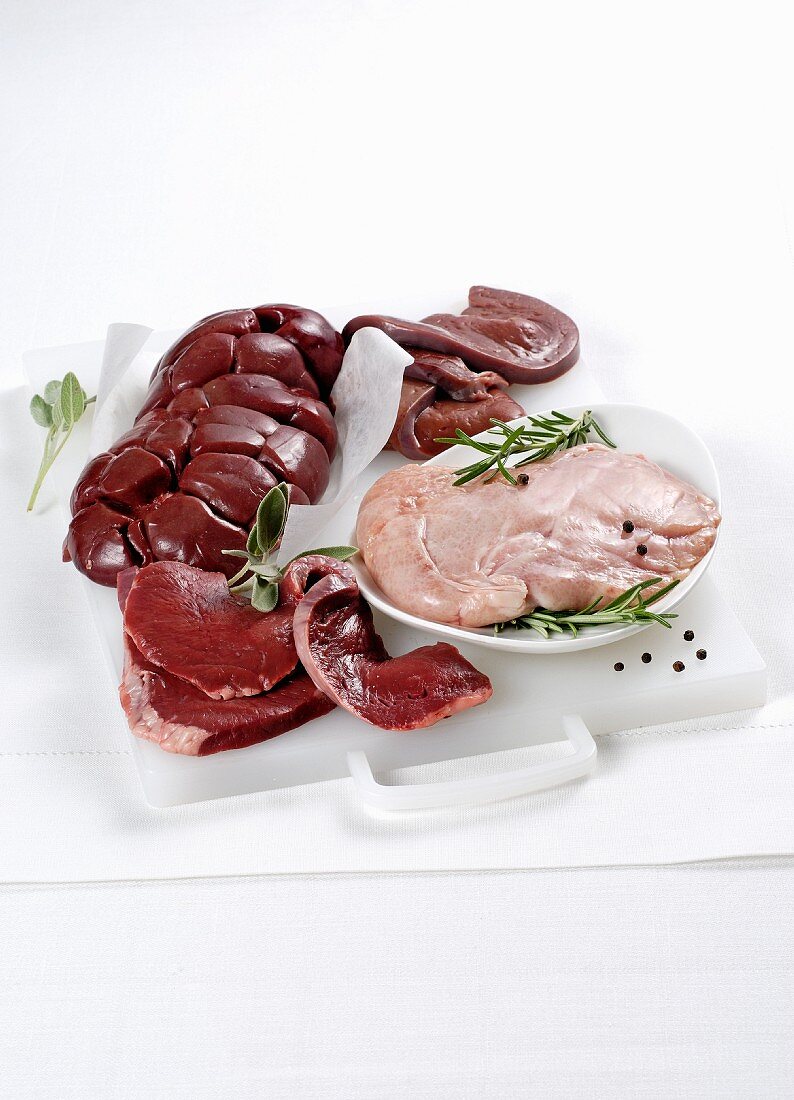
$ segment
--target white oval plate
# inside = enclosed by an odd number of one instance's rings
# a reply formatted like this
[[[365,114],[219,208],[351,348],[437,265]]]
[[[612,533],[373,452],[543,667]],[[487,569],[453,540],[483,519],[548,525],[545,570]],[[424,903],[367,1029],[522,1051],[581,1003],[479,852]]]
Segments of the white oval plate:
[[[625,404],[590,405],[595,417],[621,451],[642,454],[694,486],[721,506],[718,474],[710,453],[701,439],[688,427],[668,414],[647,407]],[[454,640],[501,650],[537,654],[556,654],[586,649],[617,641],[647,628],[651,624],[603,626],[582,628],[577,636],[557,634],[546,639],[532,631],[505,631],[496,635],[491,628],[466,628],[438,623],[415,616],[395,606],[376,584],[358,555],[355,564],[361,591],[372,605],[390,617],[412,627]],[[688,576],[666,597],[654,605],[654,611],[670,611],[683,601],[704,574],[713,557],[717,542]],[[462,446],[451,448],[428,461],[425,465],[447,465],[457,468],[472,461],[471,449]],[[581,405],[558,410],[577,417],[584,410]],[[524,418],[510,422],[518,426]]]

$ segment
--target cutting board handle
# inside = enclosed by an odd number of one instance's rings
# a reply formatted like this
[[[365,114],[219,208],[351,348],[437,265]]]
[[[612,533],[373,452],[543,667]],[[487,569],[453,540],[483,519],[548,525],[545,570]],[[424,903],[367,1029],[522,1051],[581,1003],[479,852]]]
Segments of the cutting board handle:
[[[361,750],[347,752],[349,770],[361,799],[370,806],[385,810],[408,810],[478,804],[501,800],[549,788],[586,775],[595,767],[597,751],[594,739],[580,715],[570,714],[562,717],[563,730],[574,751],[563,758],[508,772],[434,784],[388,785],[377,782],[365,752]]]

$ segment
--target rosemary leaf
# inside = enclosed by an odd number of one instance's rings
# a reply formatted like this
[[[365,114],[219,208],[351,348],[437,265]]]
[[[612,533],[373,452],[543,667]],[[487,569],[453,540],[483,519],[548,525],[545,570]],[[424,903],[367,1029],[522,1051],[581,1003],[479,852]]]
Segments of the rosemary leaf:
[[[483,459],[455,471],[456,476],[455,485],[463,485],[491,471],[490,481],[502,475],[510,484],[517,485],[515,477],[508,473],[508,459],[523,455],[514,465],[514,469],[547,458],[559,450],[571,448],[587,441],[592,430],[608,447],[615,448],[615,444],[593,417],[591,410],[586,410],[577,418],[553,410],[548,416],[530,415],[525,419],[530,423],[517,426],[493,418],[488,433],[493,439],[473,438],[457,428],[454,437],[440,437],[435,441],[449,445],[466,446],[485,455]]]
[[[582,628],[606,625],[629,625],[654,622],[666,628],[671,628],[670,620],[676,618],[678,614],[671,612],[655,613],[649,606],[669,593],[680,582],[675,579],[647,597],[643,595],[646,590],[663,582],[662,577],[652,577],[630,588],[611,601],[600,607],[603,598],[599,597],[582,610],[550,611],[540,608],[507,622],[494,624],[494,633],[500,633],[507,629],[531,629],[547,638],[552,633],[569,632],[574,638]]]

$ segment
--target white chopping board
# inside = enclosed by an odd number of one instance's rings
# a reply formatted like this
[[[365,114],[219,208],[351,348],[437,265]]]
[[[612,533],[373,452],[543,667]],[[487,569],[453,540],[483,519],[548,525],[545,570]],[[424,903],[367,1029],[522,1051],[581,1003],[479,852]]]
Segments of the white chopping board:
[[[144,791],[150,804],[162,807],[354,775],[363,799],[379,806],[401,808],[483,801],[534,789],[586,773],[595,765],[595,749],[589,735],[759,706],[766,698],[765,664],[708,575],[681,606],[671,631],[655,625],[624,641],[581,652],[535,658],[462,645],[462,653],[493,680],[494,694],[489,702],[425,730],[399,733],[374,729],[341,709],[262,744],[200,758],[177,756],[129,735]],[[576,750],[566,770],[565,758],[529,773],[517,773],[439,787],[407,788],[378,786],[370,773],[563,740],[569,735]],[[40,390],[48,380],[74,368],[87,388],[98,375],[103,346],[100,342],[28,352],[24,362],[33,390]],[[596,401],[604,397],[582,362],[556,382],[510,390],[528,411]],[[114,591],[83,581],[113,680],[113,691],[121,678],[121,619]],[[361,496],[375,479],[404,460],[393,454],[381,454],[360,477],[356,493],[328,527],[323,542],[348,542]],[[80,423],[54,479],[64,505],[86,456],[88,425]],[[376,613],[376,624],[390,652],[396,655],[437,640],[432,635],[405,627]],[[174,334],[164,332],[149,341],[153,361]],[[434,308],[412,304],[390,311],[418,317]],[[329,310],[328,317],[338,325],[358,310]],[[706,661],[695,658],[699,647],[708,650]],[[672,670],[677,659],[686,664],[683,673]],[[639,659],[646,650],[654,658],[647,665]],[[694,631],[694,642],[682,639],[686,629]],[[127,725],[119,706],[119,722]]]

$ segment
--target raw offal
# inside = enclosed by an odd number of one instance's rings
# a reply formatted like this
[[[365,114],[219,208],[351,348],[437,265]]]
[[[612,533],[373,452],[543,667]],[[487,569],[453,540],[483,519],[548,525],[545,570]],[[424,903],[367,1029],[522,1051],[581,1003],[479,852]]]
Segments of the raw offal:
[[[460,358],[471,371],[493,371],[511,383],[533,384],[557,378],[575,365],[579,356],[579,332],[571,318],[546,302],[524,294],[482,286],[473,286],[469,293],[469,306],[460,314],[434,314],[417,323],[383,315],[363,315],[351,319],[342,332],[346,344],[360,327],[379,327],[404,348],[417,348]]]
[[[455,647],[442,643],[422,647],[400,657],[391,658],[375,630],[370,608],[360,594],[353,569],[339,562],[312,585],[296,607],[294,623],[295,642],[301,662],[316,685],[341,706],[370,724],[392,730],[411,730],[430,726],[442,719],[489,700],[493,690],[489,679],[466,661]],[[315,575],[323,571],[322,559],[316,559]]]
[[[144,404],[132,429],[86,465],[75,487],[71,500],[72,516],[63,556],[96,583],[113,586],[120,570],[161,560],[173,560],[232,575],[237,568],[233,559],[222,555],[222,549],[242,549],[259,501],[280,480],[293,486],[292,503],[315,503],[326,489],[337,440],[336,427],[327,399],[342,363],[343,347],[340,335],[316,312],[292,306],[273,305],[216,314],[195,325],[177,340],[158,363]]]
[[[167,672],[195,686],[212,699],[226,699],[256,695],[271,688],[296,669],[298,660],[293,640],[292,623],[293,607],[283,603],[269,614],[259,613],[250,603],[231,594],[224,574],[199,570],[177,562],[158,562],[140,570],[129,589],[124,608],[124,630],[145,658]]]
[[[120,698],[131,729],[136,736],[154,742],[167,752],[201,756],[260,743],[330,712],[335,705],[311,680],[304,671],[297,671],[267,693],[232,699],[211,699],[193,685],[147,661],[127,635],[125,639],[124,677],[120,688]]]
[[[502,479],[487,483],[480,479],[456,488],[452,468],[437,466],[405,466],[381,477],[364,496],[358,515],[357,541],[372,577],[397,607],[431,621],[477,627],[508,620],[539,607],[554,610],[580,610],[601,596],[606,601],[648,577],[684,578],[714,544],[721,515],[713,501],[643,456],[627,454],[590,442],[521,468],[528,483],[514,487]],[[627,519],[634,525],[630,533],[622,528]]]
[[[333,709],[339,703],[366,721],[401,730],[420,728],[490,698],[491,684],[450,645],[429,646],[391,660],[373,629],[371,611],[360,596],[351,568],[326,556],[312,555],[297,559],[286,569],[276,610],[263,615],[229,592],[225,577],[171,561],[119,571],[117,589],[125,626],[125,668],[119,695],[133,734],[172,752],[196,756],[248,746],[290,730]],[[298,645],[307,663],[298,664]]]

